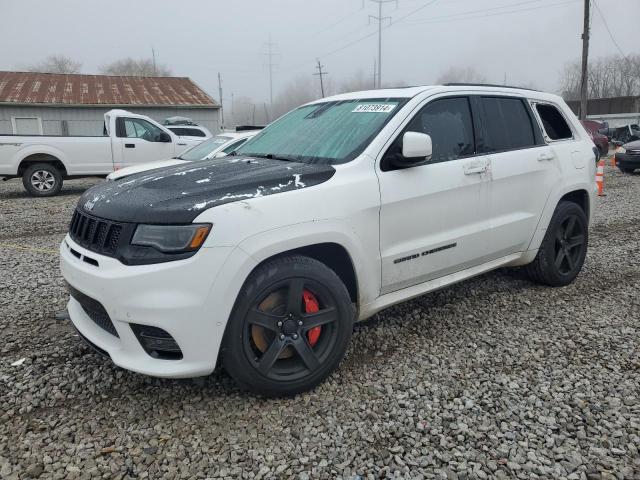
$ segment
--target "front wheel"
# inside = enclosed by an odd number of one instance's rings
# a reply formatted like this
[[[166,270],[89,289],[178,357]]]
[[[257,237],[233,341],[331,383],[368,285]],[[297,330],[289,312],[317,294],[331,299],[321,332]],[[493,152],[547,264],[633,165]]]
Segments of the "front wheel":
[[[63,182],[63,177],[60,171],[54,165],[47,163],[38,163],[30,165],[26,168],[23,174],[23,186],[30,195],[38,197],[47,197],[57,195],[61,190]]]
[[[338,365],[344,356],[353,329],[354,311],[347,289],[335,272],[317,260],[305,256],[293,255],[272,260],[259,267],[250,275],[238,297],[228,324],[222,348],[222,358],[225,369],[242,388],[266,396],[282,396],[293,395],[313,388],[325,379]]]
[[[572,282],[581,270],[586,256],[588,241],[588,221],[584,211],[580,206],[572,202],[563,201],[558,204],[550,222],[546,233],[537,255],[533,262],[527,266],[527,272],[534,281],[551,286],[565,286]]]

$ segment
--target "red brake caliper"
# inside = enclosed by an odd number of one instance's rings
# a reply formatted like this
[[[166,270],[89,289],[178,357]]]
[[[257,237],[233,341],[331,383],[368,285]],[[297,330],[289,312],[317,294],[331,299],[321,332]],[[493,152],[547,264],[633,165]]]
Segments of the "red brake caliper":
[[[305,308],[305,313],[317,313],[319,310],[319,304],[315,296],[309,291],[305,289],[303,292],[303,296]],[[319,326],[313,328],[309,330],[307,334],[309,342],[312,347],[316,344],[320,336],[321,332],[321,327]]]

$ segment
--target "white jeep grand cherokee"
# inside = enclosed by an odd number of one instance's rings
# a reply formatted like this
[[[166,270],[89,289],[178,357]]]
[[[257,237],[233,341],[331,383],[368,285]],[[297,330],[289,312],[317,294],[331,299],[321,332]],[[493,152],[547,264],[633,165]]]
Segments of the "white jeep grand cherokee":
[[[231,156],[140,173],[119,181],[96,185],[81,197],[60,250],[62,272],[72,294],[67,309],[76,328],[87,341],[125,369],[162,377],[207,376],[220,361],[241,387],[266,395],[287,395],[313,388],[337,367],[345,353],[355,321],[366,319],[381,309],[499,267],[527,265],[533,280],[551,286],[565,286],[576,278],[585,260],[589,224],[595,202],[594,147],[589,136],[563,101],[555,95],[506,87],[448,85],[356,92],[324,99],[299,107],[270,125]]]

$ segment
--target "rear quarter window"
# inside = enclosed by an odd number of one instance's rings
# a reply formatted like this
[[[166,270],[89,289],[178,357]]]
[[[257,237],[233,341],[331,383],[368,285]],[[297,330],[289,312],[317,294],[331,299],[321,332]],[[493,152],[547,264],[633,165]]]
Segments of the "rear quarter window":
[[[573,134],[571,129],[561,113],[555,106],[547,104],[536,104],[536,108],[546,134],[550,140],[561,140],[573,138]]]

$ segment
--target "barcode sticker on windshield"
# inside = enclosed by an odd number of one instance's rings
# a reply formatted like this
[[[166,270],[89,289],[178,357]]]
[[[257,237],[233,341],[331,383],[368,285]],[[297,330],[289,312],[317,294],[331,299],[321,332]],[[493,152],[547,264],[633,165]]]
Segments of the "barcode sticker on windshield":
[[[351,113],[389,113],[394,109],[396,105],[390,104],[359,104]]]

